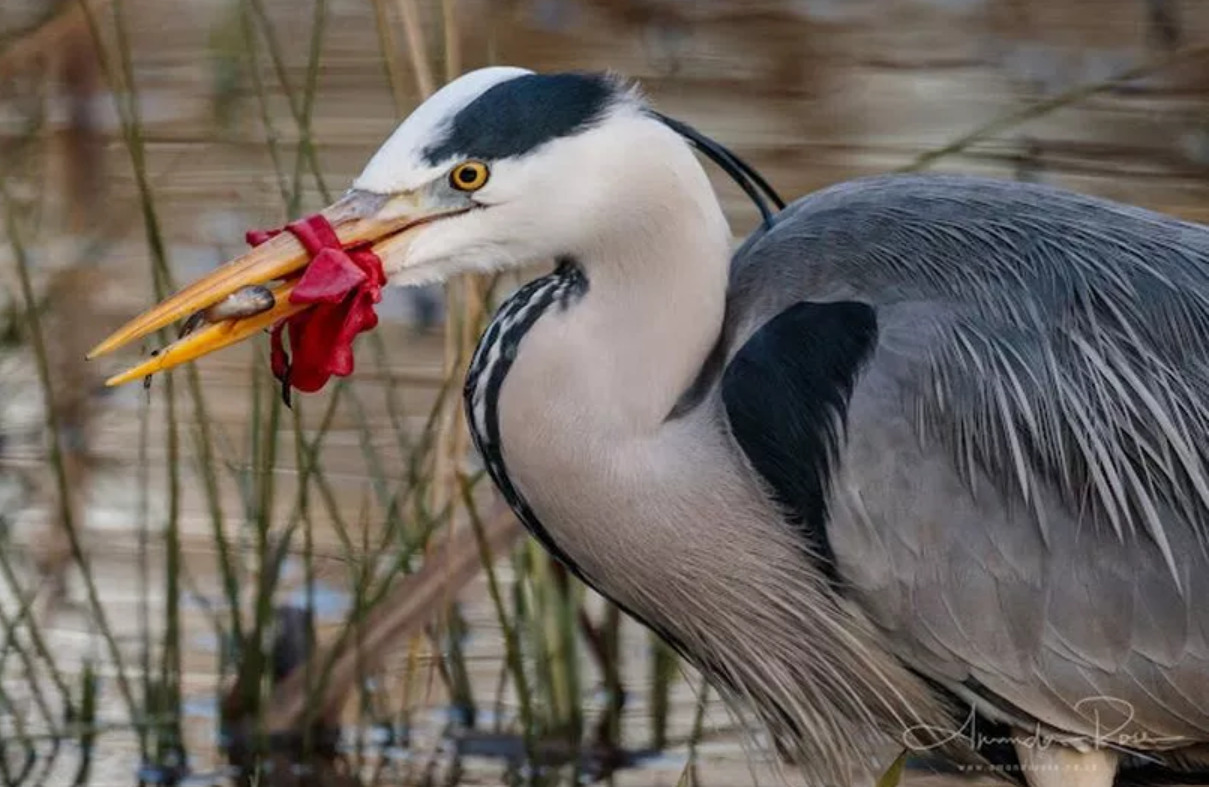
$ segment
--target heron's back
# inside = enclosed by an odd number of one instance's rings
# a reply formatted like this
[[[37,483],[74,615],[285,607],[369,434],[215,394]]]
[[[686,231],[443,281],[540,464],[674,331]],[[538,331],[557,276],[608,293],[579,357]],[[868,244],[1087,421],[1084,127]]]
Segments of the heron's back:
[[[1039,720],[1056,728],[1087,734],[1096,713],[1150,736],[1138,748],[1170,746],[1173,736],[1209,741],[1209,603],[1209,472],[1209,229],[1142,210],[1033,185],[963,178],[910,176],[856,180],[807,197],[788,207],[773,227],[745,243],[733,263],[728,323],[732,354],[765,321],[797,301],[857,301],[875,308],[878,346],[862,372],[846,411],[846,441],[833,474],[827,537],[848,590],[891,636],[902,658],[960,694],[1017,721]],[[1089,699],[1097,695],[1118,703],[1108,708]]]

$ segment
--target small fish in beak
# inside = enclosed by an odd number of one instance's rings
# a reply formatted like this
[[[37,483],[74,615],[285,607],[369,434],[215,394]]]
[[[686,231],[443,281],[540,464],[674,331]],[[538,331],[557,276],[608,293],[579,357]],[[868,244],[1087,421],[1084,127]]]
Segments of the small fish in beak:
[[[177,338],[182,338],[192,333],[204,324],[215,324],[230,320],[249,318],[270,310],[275,306],[276,301],[272,291],[267,287],[260,285],[249,285],[238,290],[223,300],[193,314],[183,323]]]
[[[436,187],[390,195],[355,190],[322,211],[276,230],[248,232],[250,251],[176,293],[157,306],[136,317],[95,347],[86,357],[95,358],[183,320],[180,338],[137,366],[105,381],[110,387],[170,369],[249,338],[266,329],[270,329],[273,371],[284,387],[312,393],[321,389],[332,376],[343,376],[353,372],[352,342],[356,335],[377,326],[375,309],[387,280],[382,261],[391,257],[401,267],[415,232],[430,222],[472,210],[475,204],[464,196],[449,197]]]
[[[309,392],[319,390],[332,375],[346,375],[353,370],[351,343],[355,335],[378,324],[374,309],[385,281],[380,261],[367,240],[356,236],[365,232],[364,222],[346,222],[341,228],[354,237],[345,242],[322,212],[269,232],[248,232],[248,239],[254,248],[249,253],[190,286],[147,314],[140,315],[95,348],[89,357],[100,355],[185,317],[178,340],[157,351],[143,363],[106,381],[108,385],[117,385],[169,369],[245,339],[263,330],[271,329],[273,372],[286,386]],[[287,331],[293,359],[285,352],[284,341]]]

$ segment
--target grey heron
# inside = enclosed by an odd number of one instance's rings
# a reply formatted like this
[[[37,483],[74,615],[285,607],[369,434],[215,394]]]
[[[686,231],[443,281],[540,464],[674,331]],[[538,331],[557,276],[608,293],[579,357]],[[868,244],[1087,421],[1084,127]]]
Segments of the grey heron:
[[[392,285],[412,286],[548,261],[554,269],[517,290],[496,312],[468,368],[464,403],[475,443],[498,489],[536,538],[578,576],[663,636],[740,706],[750,709],[814,784],[847,784],[886,743],[932,750],[1036,787],[1104,787],[1121,778],[1150,784],[1209,762],[1209,408],[1209,229],[1148,211],[1038,185],[950,176],[883,176],[843,183],[803,197],[773,215],[776,198],[753,170],[710,139],[655,111],[633,86],[608,74],[549,74],[496,66],[459,77],[419,106],[382,145],[342,199],[319,214],[320,242],[295,225],[132,321],[95,349],[105,353],[247,288],[276,282],[274,307],[200,328],[114,383],[172,366],[287,322],[296,358],[323,324],[346,339],[374,323],[362,307],[377,295],[373,261]],[[766,208],[766,221],[734,252],[725,216],[693,147],[704,150]],[[297,297],[322,259],[323,277],[365,284]],[[345,345],[338,362],[297,385],[307,391],[352,368]],[[359,315],[291,322],[358,297]]]

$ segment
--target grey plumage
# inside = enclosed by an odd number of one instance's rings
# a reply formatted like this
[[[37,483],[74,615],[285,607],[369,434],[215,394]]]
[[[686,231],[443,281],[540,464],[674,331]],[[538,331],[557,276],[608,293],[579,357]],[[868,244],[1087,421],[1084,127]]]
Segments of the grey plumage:
[[[912,392],[919,430],[946,443],[970,483],[977,464],[1034,510],[1044,531],[1046,515],[1034,490],[1050,482],[1067,506],[1111,527],[1119,535],[1143,527],[1175,569],[1159,509],[1178,511],[1200,541],[1205,534],[1209,487],[1197,436],[1205,434],[1206,351],[1209,323],[1209,232],[1143,211],[1043,188],[992,181],[924,177],[879,179],[826,191],[795,205],[774,230],[758,238],[736,257],[730,319],[750,319],[764,304],[753,303],[751,293],[777,293],[784,298],[845,289],[885,311],[928,307],[926,330],[938,332]]]
[[[518,292],[487,330],[466,384],[469,422],[497,484],[535,535],[581,577],[662,634],[744,705],[754,707],[783,750],[793,750],[818,783],[847,779],[880,738],[936,746],[955,759],[1001,757],[986,746],[940,741],[971,712],[988,724],[1095,740],[1112,731],[1111,746],[1146,757],[1209,740],[1209,611],[1197,606],[1209,584],[1209,479],[1205,473],[1209,230],[1140,210],[1036,185],[965,178],[916,176],[876,178],[839,185],[794,202],[734,254],[715,346],[673,392],[652,453],[625,460],[643,469],[618,471],[610,414],[640,381],[675,386],[674,340],[661,337],[678,319],[654,315],[632,273],[614,282],[603,260],[567,258],[558,272]],[[671,287],[685,292],[680,326],[695,343],[710,338],[709,317],[691,298],[691,226],[639,270],[653,276],[662,252],[689,259]],[[589,361],[577,348],[602,337],[576,338],[580,323],[618,332],[615,351]],[[614,373],[595,389],[549,382],[586,362]],[[606,116],[570,140],[611,133]],[[684,462],[673,479],[656,482],[668,462]],[[628,363],[649,370],[623,384]],[[575,270],[575,299],[552,297],[570,287]]]
[[[877,628],[811,666],[804,649],[784,676],[770,668],[770,651],[736,653],[733,638],[696,643],[678,620],[662,619],[672,602],[623,599],[623,603],[759,709],[783,747],[802,745],[819,774],[842,774],[827,750],[850,751],[862,725],[892,731],[958,728],[966,702],[989,722],[1091,738],[1111,730],[1138,751],[1178,748],[1209,739],[1209,606],[1197,605],[1207,588],[1205,440],[1206,338],[1209,310],[1209,231],[1155,214],[1039,186],[974,179],[927,176],[878,178],[840,185],[797,201],[744,245],[732,261],[720,363],[676,419],[716,411],[723,369],[734,375],[736,356],[754,353],[775,368],[798,364],[817,349],[784,332],[756,348],[750,337],[797,303],[860,303],[874,309],[878,345],[841,394],[839,447],[813,450],[787,436],[797,412],[813,406],[800,387],[759,381],[761,400],[741,428],[767,445],[781,440],[804,478],[815,464],[832,464],[825,502],[797,513],[807,521],[826,514],[821,550],[803,542],[817,567],[799,566],[797,578],[767,565],[765,583],[812,610],[780,624],[819,638],[813,653],[823,655],[824,630],[857,630],[866,618]],[[623,596],[610,570],[577,567],[573,549],[540,523],[534,528],[557,554],[608,595]],[[753,610],[719,604],[713,614],[736,635],[746,630],[767,648],[774,617],[756,626]],[[944,688],[932,705],[912,672]],[[753,467],[779,491],[759,455],[748,455]],[[831,323],[830,343],[843,343],[843,323]],[[823,576],[834,576],[839,600],[827,593]],[[876,699],[891,686],[904,693],[898,700]],[[820,694],[804,693],[806,683],[822,684]],[[739,429],[730,400],[728,429]],[[894,661],[873,669],[882,652]]]
[[[853,393],[829,536],[849,591],[914,667],[1007,721],[1092,736],[1097,712],[1107,730],[1123,725],[1163,747],[1209,739],[1209,569],[1205,547],[1209,494],[1206,485],[1209,294],[1209,230],[1149,212],[1039,186],[951,177],[887,177],[843,184],[793,203],[772,228],[751,238],[734,258],[727,319],[730,348],[737,348],[754,327],[798,300],[853,300],[871,304],[879,315],[879,348]]]

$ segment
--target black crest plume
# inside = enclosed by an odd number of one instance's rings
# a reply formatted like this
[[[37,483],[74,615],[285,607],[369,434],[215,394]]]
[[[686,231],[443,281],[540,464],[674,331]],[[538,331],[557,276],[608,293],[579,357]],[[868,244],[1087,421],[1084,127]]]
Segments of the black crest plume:
[[[767,181],[752,167],[723,145],[703,134],[687,124],[653,110],[648,110],[650,114],[686,139],[693,147],[700,151],[722,169],[727,175],[739,185],[759,210],[764,224],[771,224],[773,213],[768,204],[770,200],[777,210],[785,208],[785,202]]]

